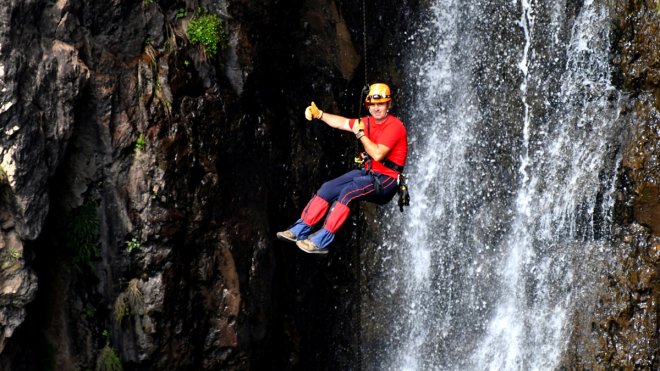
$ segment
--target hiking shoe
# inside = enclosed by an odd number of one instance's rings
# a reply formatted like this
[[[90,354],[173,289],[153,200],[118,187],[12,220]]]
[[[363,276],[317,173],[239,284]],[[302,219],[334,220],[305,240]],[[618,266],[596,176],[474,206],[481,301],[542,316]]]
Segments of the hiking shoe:
[[[277,238],[283,241],[297,243],[298,239],[295,233],[294,233],[290,230],[285,230],[287,231],[277,232],[277,235],[276,233]]]
[[[300,249],[307,253],[318,254],[327,254],[329,250],[320,248],[313,243],[312,241],[308,240],[300,240],[296,242],[296,244]]]

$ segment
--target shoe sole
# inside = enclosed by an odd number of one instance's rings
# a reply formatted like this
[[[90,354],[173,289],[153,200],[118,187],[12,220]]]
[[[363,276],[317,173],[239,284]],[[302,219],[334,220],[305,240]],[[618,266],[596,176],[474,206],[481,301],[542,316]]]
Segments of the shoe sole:
[[[307,253],[312,254],[319,254],[323,255],[328,253],[328,250],[326,249],[321,249],[307,250],[300,246],[296,243],[296,246],[301,250]]]
[[[285,236],[281,233],[283,232],[277,232],[276,234],[277,238],[283,241],[287,242],[291,242],[296,243],[298,240],[294,238],[293,239]]]

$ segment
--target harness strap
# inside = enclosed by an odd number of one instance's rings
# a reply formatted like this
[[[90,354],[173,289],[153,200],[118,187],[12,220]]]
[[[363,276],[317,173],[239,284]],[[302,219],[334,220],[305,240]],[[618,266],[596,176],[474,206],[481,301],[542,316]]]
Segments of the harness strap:
[[[385,160],[381,162],[384,166],[392,170],[402,173],[404,169],[404,166],[399,165],[393,162],[388,159],[385,159]]]

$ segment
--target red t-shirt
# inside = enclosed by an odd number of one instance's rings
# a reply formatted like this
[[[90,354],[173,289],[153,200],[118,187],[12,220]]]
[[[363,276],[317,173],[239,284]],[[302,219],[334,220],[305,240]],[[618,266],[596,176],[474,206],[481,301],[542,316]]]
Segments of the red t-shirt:
[[[366,137],[376,144],[381,144],[391,149],[386,158],[386,159],[400,166],[404,166],[406,162],[408,145],[407,140],[407,133],[404,125],[399,119],[392,115],[388,115],[384,121],[379,124],[370,116],[362,118]],[[399,172],[386,167],[381,162],[371,159],[371,165],[373,171],[395,178],[398,177]],[[349,122],[349,126],[352,128],[356,120],[355,118]]]

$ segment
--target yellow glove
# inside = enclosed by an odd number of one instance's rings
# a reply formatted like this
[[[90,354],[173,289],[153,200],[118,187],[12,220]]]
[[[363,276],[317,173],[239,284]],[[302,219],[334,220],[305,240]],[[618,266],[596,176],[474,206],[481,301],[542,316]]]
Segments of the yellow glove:
[[[320,119],[323,115],[323,111],[322,111],[318,109],[314,102],[311,102],[310,106],[307,107],[305,111],[305,116],[308,121],[310,121],[313,119]]]

